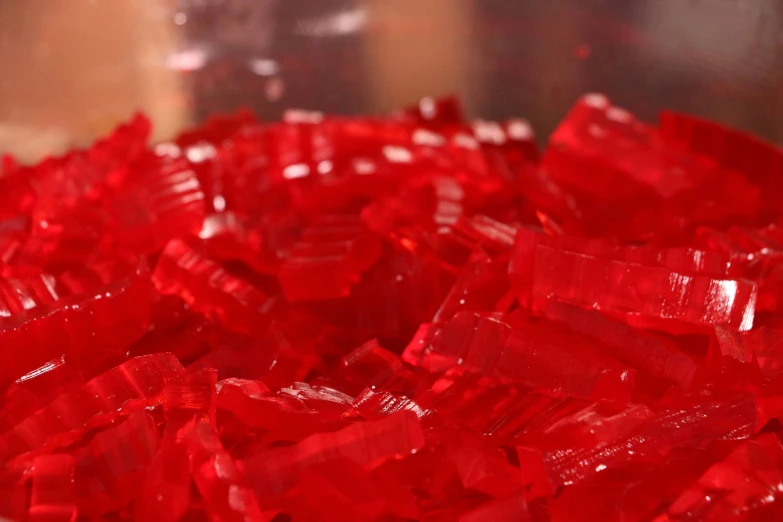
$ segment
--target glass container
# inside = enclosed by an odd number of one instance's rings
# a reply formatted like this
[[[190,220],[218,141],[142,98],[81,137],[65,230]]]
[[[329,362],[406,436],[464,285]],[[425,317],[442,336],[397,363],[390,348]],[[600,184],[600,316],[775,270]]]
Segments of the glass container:
[[[382,113],[429,95],[459,94],[469,117],[491,119],[519,116],[529,119],[542,142],[580,93],[599,90],[640,117],[651,121],[663,106],[712,118],[780,143],[783,137],[783,3],[778,0],[103,0],[7,0],[0,3],[0,151],[28,161],[86,143],[140,109],[156,123],[155,139],[163,140],[212,113],[250,107],[263,119],[277,119],[285,108],[294,107],[340,113]]]

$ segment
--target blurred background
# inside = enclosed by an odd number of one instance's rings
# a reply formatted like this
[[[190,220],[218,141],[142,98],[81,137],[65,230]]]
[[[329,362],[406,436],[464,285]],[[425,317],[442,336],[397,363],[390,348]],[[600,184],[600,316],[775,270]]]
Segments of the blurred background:
[[[658,108],[669,107],[713,118],[783,144],[783,2],[776,0],[141,0],[0,0],[0,153],[12,153],[26,162],[85,143],[140,109],[149,114],[156,124],[156,139],[163,140],[212,113],[250,106],[262,119],[277,119],[285,108],[294,107],[342,113],[385,112],[428,95],[460,94],[469,116],[489,119],[526,116],[544,139],[580,93],[599,90],[645,119],[654,120]]]

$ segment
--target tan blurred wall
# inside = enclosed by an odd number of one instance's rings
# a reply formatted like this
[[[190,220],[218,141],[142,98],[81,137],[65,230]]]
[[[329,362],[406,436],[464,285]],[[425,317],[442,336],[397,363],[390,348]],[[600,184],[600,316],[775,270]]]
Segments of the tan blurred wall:
[[[0,8],[0,152],[10,152],[27,161],[74,145],[83,144],[141,108],[148,112],[156,122],[156,137],[167,137],[188,120],[188,101],[178,76],[165,68],[165,54],[177,44],[176,26],[173,22],[173,0],[1,0]]]
[[[462,100],[469,110],[480,87],[475,78],[471,78],[466,62],[475,56],[471,34],[473,27],[473,0],[361,0],[360,5],[366,9],[369,27],[365,43],[365,68],[370,76],[372,107],[375,112],[385,112],[414,103],[423,97],[463,93]]]

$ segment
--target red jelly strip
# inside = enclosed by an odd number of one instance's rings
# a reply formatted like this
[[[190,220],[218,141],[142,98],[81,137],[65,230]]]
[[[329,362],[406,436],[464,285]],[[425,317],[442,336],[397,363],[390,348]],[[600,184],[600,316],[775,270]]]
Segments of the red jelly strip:
[[[336,430],[345,426],[343,414],[351,404],[352,398],[338,391],[322,387],[312,387],[303,383],[294,383],[291,388],[285,388],[273,394],[261,382],[236,379],[228,379],[219,383],[219,388],[217,404],[219,408],[232,414],[241,422],[249,427],[266,431],[271,440],[299,440],[313,433]]]
[[[400,412],[384,419],[355,424],[333,433],[315,434],[291,447],[275,449],[259,454],[248,461],[245,466],[252,485],[264,504],[273,502],[275,498],[296,482],[303,471],[315,464],[328,462],[338,458],[347,458],[369,470],[389,459],[406,456],[424,446],[424,435],[418,419],[414,414],[407,412]]]
[[[163,392],[163,406],[166,417],[166,437],[180,439],[183,434],[188,429],[196,422],[204,422],[214,427],[216,426],[217,393],[216,388],[218,372],[214,369],[209,369],[196,372],[190,372],[178,378],[168,382]]]
[[[662,339],[636,330],[626,325],[612,320],[595,311],[584,310],[562,303],[550,302],[544,311],[544,316],[559,322],[565,327],[573,331],[593,338],[599,341],[606,350],[618,359],[628,363],[652,376],[677,384],[680,388],[688,389],[697,371],[697,363],[688,355],[678,352],[676,347]]]
[[[439,370],[459,363],[471,370],[505,382],[518,382],[543,389],[557,395],[563,394],[586,398],[599,397],[626,400],[630,396],[635,372],[614,361],[607,359],[601,361],[585,357],[586,350],[579,351],[569,346],[569,342],[552,339],[535,328],[517,329],[503,321],[503,316],[465,312],[460,312],[427,342],[415,337],[403,356],[404,360],[431,370]],[[483,347],[489,345],[496,346],[495,350],[487,351]]]
[[[550,299],[590,308],[596,308],[636,326],[663,330],[678,333],[699,330],[714,324],[726,324],[740,330],[749,330],[753,324],[757,287],[750,281],[691,274],[662,267],[645,265],[619,260],[610,260],[536,243],[530,244],[528,236],[518,236],[517,256],[512,274],[519,276],[520,297],[525,301],[529,294],[533,308],[542,309]]]
[[[715,463],[692,485],[683,491],[667,509],[666,518],[674,520],[695,513],[706,518],[729,520],[733,517],[738,517],[749,511],[774,502],[780,494],[779,486],[783,481],[783,472],[780,465],[783,458],[783,448],[778,438],[773,435],[766,434],[753,441],[746,441],[737,447],[723,460]]]
[[[665,410],[650,418],[646,415],[620,418],[623,426],[621,431],[613,429],[607,432],[608,440],[592,440],[593,436],[579,440],[570,440],[565,447],[557,447],[556,439],[550,443],[555,447],[543,449],[532,446],[522,446],[518,448],[520,464],[524,475],[531,482],[534,495],[549,494],[559,487],[576,483],[604,470],[624,466],[638,459],[654,458],[660,454],[664,455],[675,449],[721,438],[743,439],[752,435],[759,427],[757,423],[756,403],[750,394],[745,394],[732,399],[697,403],[693,405],[686,405],[673,410]]]
[[[377,261],[382,252],[382,245],[379,239],[370,232],[362,229],[360,221],[352,216],[323,216],[304,231],[279,269],[278,276],[283,292],[290,301],[334,299],[347,296],[365,271]]]
[[[383,386],[398,377],[403,378],[410,376],[405,371],[402,361],[397,354],[391,352],[380,345],[376,338],[363,344],[344,356],[340,361],[338,374],[347,382],[341,386],[349,392],[358,393],[367,386]]]
[[[179,295],[195,310],[209,317],[218,319],[223,325],[232,330],[250,335],[260,335],[265,329],[266,319],[263,315],[263,308],[266,298],[262,293],[248,282],[232,275],[223,269],[219,264],[204,257],[180,240],[173,240],[165,248],[153,274],[153,280],[158,291],[165,295]]]
[[[150,253],[161,249],[170,238],[197,234],[201,231],[205,217],[205,197],[196,174],[184,158],[174,160],[150,155],[137,165],[135,171],[129,173],[128,178],[117,190],[116,194],[106,199],[105,207],[111,218],[111,225],[118,229],[116,236],[121,248],[131,252]]]
[[[376,392],[371,388],[367,388],[359,395],[353,403],[353,407],[365,418],[369,420],[376,420],[396,413],[400,411],[411,411],[421,418],[427,413],[413,401],[406,397],[397,396],[389,392]]]
[[[149,276],[143,267],[128,276],[78,295],[61,298],[54,279],[42,276],[27,284],[14,280],[6,280],[0,284],[5,290],[3,302],[6,318],[0,321],[0,349],[5,363],[0,372],[0,386],[7,384],[49,361],[63,355],[68,362],[89,373],[108,361],[122,357],[124,348],[142,336],[148,325],[153,290],[149,282]]]
[[[247,485],[244,478],[237,468],[233,460],[223,447],[214,428],[203,422],[199,422],[184,436],[183,441],[188,450],[193,479],[204,501],[207,513],[213,518],[223,520],[261,520],[261,514],[256,498]]]
[[[75,480],[78,487],[77,491],[79,498],[79,513],[98,515],[114,511],[126,505],[137,493],[141,478],[145,475],[159,444],[159,434],[153,418],[145,411],[136,411],[118,424],[96,434],[85,448],[74,451],[77,464]]]
[[[664,146],[652,127],[637,121],[633,115],[623,109],[612,106],[607,98],[598,94],[589,94],[579,100],[550,138],[550,145],[542,160],[543,168],[558,179],[599,200],[608,198],[614,202],[626,197],[628,204],[648,191],[653,191],[665,197],[672,195],[700,181],[709,174],[709,170],[694,158]]]
[[[0,461],[7,462],[12,458],[26,452],[51,449],[67,445],[79,439],[86,430],[109,423],[124,413],[160,403],[160,395],[168,382],[181,374],[184,370],[174,356],[166,352],[132,359],[107,371],[83,385],[61,396],[49,405],[34,413],[0,436]]]

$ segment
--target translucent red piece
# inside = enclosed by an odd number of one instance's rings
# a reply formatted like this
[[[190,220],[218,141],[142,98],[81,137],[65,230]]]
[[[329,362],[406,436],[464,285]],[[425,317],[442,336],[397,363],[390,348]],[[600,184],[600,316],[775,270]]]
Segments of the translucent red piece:
[[[524,495],[521,493],[516,493],[507,497],[492,500],[466,513],[462,514],[459,518],[459,522],[491,522],[501,520],[513,520],[523,522],[531,520],[531,518]]]
[[[450,319],[460,311],[466,310],[491,312],[495,311],[502,312],[507,311],[513,300],[513,294],[510,290],[510,284],[508,276],[508,259],[504,256],[497,258],[490,257],[482,249],[476,249],[472,254],[458,276],[456,281],[433,318],[434,322],[441,322]]]
[[[32,466],[32,483],[30,504],[28,520],[33,521],[75,522],[77,514],[74,487],[74,460],[69,454],[39,456],[34,459]]]
[[[603,398],[615,400],[626,400],[630,397],[636,372],[610,358],[592,352],[587,344],[580,350],[570,343],[576,338],[568,339],[530,323],[521,328],[513,328],[502,315],[471,312],[460,312],[441,328],[435,329],[431,337],[415,337],[403,355],[403,359],[432,371],[442,370],[456,364],[461,364],[467,369],[506,382],[516,382],[539,388],[556,395],[563,394],[586,398]],[[489,345],[496,348],[490,351],[484,348]]]
[[[523,492],[523,480],[516,468],[508,463],[505,453],[500,449],[486,442],[480,435],[466,430],[451,429],[447,427],[439,430],[439,437],[444,446],[446,456],[454,466],[461,483],[465,489],[480,491],[495,498],[504,497],[511,494]]]
[[[527,232],[517,235],[517,248],[512,272],[522,301],[531,303],[534,309],[542,309],[550,299],[560,301],[586,308],[595,308],[635,326],[679,333],[702,331],[711,325],[724,324],[740,330],[749,330],[753,323],[757,293],[756,285],[747,280],[705,275],[623,260],[609,259],[548,245]]]
[[[633,407],[604,423],[606,431],[596,431],[586,426],[575,430],[566,425],[560,429],[567,445],[559,447],[558,436],[552,434],[538,446],[534,444],[518,447],[519,460],[523,475],[531,486],[534,495],[546,495],[563,486],[577,483],[606,469],[621,468],[634,462],[666,454],[677,448],[685,448],[722,438],[743,439],[750,437],[759,428],[755,401],[751,394],[744,394],[731,399],[717,400],[698,400],[690,404],[675,404],[675,408],[664,409],[654,415],[644,408]]]
[[[391,352],[380,345],[375,338],[363,344],[344,356],[340,361],[337,374],[347,382],[341,386],[348,392],[358,393],[368,386],[373,387],[380,387],[397,378],[406,378],[410,375],[404,371],[403,363],[397,354]]]
[[[48,450],[68,445],[80,439],[86,430],[112,422],[126,412],[130,412],[160,403],[162,392],[168,382],[182,374],[184,370],[174,356],[167,352],[135,358],[107,371],[84,384],[64,394],[45,407],[30,415],[10,429],[0,434],[0,461],[5,462],[25,452]]]
[[[117,228],[116,236],[120,249],[136,253],[152,253],[162,248],[170,238],[198,234],[202,229],[205,217],[205,196],[195,172],[185,158],[171,159],[167,157],[148,154],[138,161],[114,193],[105,199],[105,208],[110,217],[110,226]]]
[[[220,409],[230,413],[247,427],[267,431],[269,440],[299,440],[314,433],[332,431],[344,427],[346,423],[343,414],[350,406],[352,398],[336,390],[318,386],[312,387],[304,383],[293,383],[290,388],[284,388],[272,394],[263,383],[238,379],[220,380],[217,404]]]
[[[166,418],[166,437],[180,439],[184,431],[186,431],[197,422],[204,422],[214,427],[216,426],[217,388],[218,371],[213,368],[196,372],[190,372],[176,379],[169,381],[163,391],[163,407]]]
[[[198,422],[183,436],[183,442],[187,447],[193,479],[203,499],[207,513],[215,519],[230,521],[261,520],[261,513],[256,498],[230,456],[223,447],[214,428],[203,422]]]
[[[65,362],[64,356],[51,361],[21,377],[0,397],[0,432],[11,428],[17,423],[69,390],[84,383],[84,377],[69,364]]]
[[[420,418],[425,416],[427,413],[412,400],[403,396],[397,396],[389,392],[377,392],[370,388],[366,388],[354,401],[352,405],[363,417],[369,420],[376,420],[404,410],[413,412]]]
[[[657,190],[663,195],[670,195],[685,189],[705,174],[694,159],[663,147],[653,128],[636,120],[632,114],[620,108],[612,106],[608,98],[599,94],[587,94],[579,100],[550,138],[552,146],[548,148],[542,160],[542,167],[555,177],[598,199],[609,198],[613,200],[638,197],[646,190]],[[623,144],[614,154],[607,148]],[[679,167],[683,174],[677,177],[675,167]],[[587,169],[594,169],[591,176],[587,176]],[[602,190],[611,184],[613,190]]]
[[[319,361],[303,347],[275,328],[269,328],[261,338],[254,338],[218,331],[210,339],[212,350],[189,365],[188,370],[192,372],[213,369],[218,370],[218,381],[231,377],[246,379],[264,379],[265,385],[276,389],[304,379]]]
[[[5,363],[0,371],[0,388],[50,361],[63,355],[68,363],[89,374],[108,362],[117,362],[122,359],[125,348],[142,336],[149,324],[153,291],[146,268],[142,265],[128,275],[105,285],[98,285],[84,292],[69,296],[70,292],[50,276],[40,276],[26,283],[18,280],[9,279],[0,283],[8,291],[3,294],[2,304],[4,317],[0,322],[0,352]]]
[[[463,122],[462,106],[458,98],[451,96],[439,98],[427,97],[421,99],[416,106],[410,107],[404,110],[405,115],[415,118],[419,123],[437,126],[448,125],[457,125]]]
[[[217,263],[206,258],[180,240],[172,240],[163,251],[153,274],[153,280],[158,291],[165,295],[180,295],[194,310],[219,320],[226,327],[234,331],[250,335],[260,335],[264,330],[267,322],[263,314],[263,307],[267,297],[248,282],[230,274]]]
[[[349,295],[352,287],[358,282],[361,276],[381,255],[382,245],[379,239],[367,230],[363,230],[361,223],[355,216],[322,216],[302,232],[299,239],[289,252],[279,269],[278,278],[284,293],[290,301],[334,299]]]
[[[664,110],[660,115],[660,133],[663,138],[688,150],[718,161],[722,166],[740,173],[751,181],[769,189],[762,193],[766,202],[765,207],[774,204],[770,195],[781,189],[780,174],[783,170],[783,152],[778,148],[744,132],[728,128],[719,124],[693,116]],[[762,216],[766,209],[759,209]]]
[[[676,384],[683,389],[688,389],[697,371],[697,364],[691,357],[678,351],[676,346],[662,338],[646,333],[637,331],[626,325],[612,320],[595,311],[585,310],[562,303],[549,302],[544,311],[544,316],[559,322],[565,327],[575,332],[598,340],[607,351],[615,357],[650,375]]]
[[[29,493],[27,489],[29,469],[23,469],[19,470],[5,470],[0,477],[0,485],[4,493],[0,498],[0,515],[12,520],[23,520],[27,518],[28,514]],[[68,487],[66,483],[65,487],[66,491]]]
[[[380,484],[360,465],[348,459],[343,458],[332,461],[327,464],[314,465],[304,472],[298,481],[297,486],[290,491],[286,499],[287,510],[294,516],[306,520],[337,521],[346,519],[355,520],[374,520],[387,512],[399,511],[397,505],[391,505],[396,499],[390,498],[389,492]]]
[[[383,419],[354,424],[336,432],[312,435],[293,446],[274,449],[260,453],[245,463],[250,483],[264,506],[274,503],[274,499],[293,485],[308,467],[342,458],[352,460],[366,469],[370,470],[387,460],[405,456],[422,448],[425,442],[421,425],[415,414],[403,411]]]
[[[744,442],[733,450],[726,458],[710,467],[695,483],[680,494],[668,508],[666,514],[657,519],[663,521],[680,519],[684,516],[697,516],[713,520],[728,519],[741,516],[774,502],[780,494],[783,483],[783,472],[780,467],[783,456],[783,448],[779,439],[772,434],[764,434],[756,440]]]
[[[80,514],[100,515],[114,511],[126,505],[137,493],[140,481],[145,475],[159,444],[159,435],[154,419],[144,410],[134,412],[118,424],[96,434],[85,447],[75,451],[76,465],[76,478],[79,510]]]
[[[133,517],[136,522],[146,522],[150,520],[158,520],[162,522],[173,522],[180,519],[190,503],[190,468],[188,451],[184,444],[169,440],[164,440],[150,463],[145,479],[140,485],[139,492],[133,503]]]

